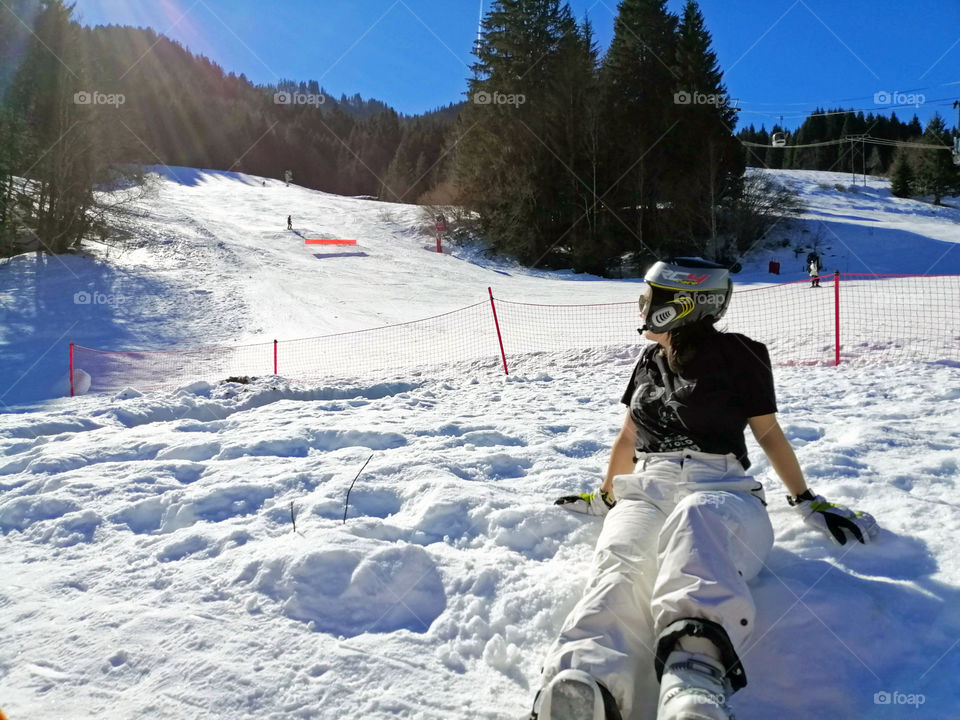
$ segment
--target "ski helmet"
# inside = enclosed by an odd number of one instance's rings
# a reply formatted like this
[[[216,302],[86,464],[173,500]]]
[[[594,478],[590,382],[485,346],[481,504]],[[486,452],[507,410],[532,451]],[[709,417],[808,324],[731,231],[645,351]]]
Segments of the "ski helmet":
[[[732,292],[732,282],[727,269],[720,265],[697,258],[671,258],[664,261],[658,261],[648,270],[644,278],[649,286],[646,292],[640,299],[640,309],[645,321],[642,329],[660,333],[710,317],[714,322],[722,318],[728,306]]]

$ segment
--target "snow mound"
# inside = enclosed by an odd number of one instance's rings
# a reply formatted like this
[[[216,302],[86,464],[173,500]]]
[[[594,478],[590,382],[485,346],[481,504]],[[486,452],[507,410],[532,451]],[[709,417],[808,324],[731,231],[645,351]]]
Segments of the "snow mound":
[[[284,615],[309,624],[310,629],[349,638],[364,633],[389,633],[403,629],[418,633],[425,633],[446,606],[445,590],[436,564],[428,553],[419,546],[401,544],[395,547],[356,549],[341,549],[334,547],[324,550],[306,551],[299,555],[264,563],[251,582],[257,590],[280,604]]]

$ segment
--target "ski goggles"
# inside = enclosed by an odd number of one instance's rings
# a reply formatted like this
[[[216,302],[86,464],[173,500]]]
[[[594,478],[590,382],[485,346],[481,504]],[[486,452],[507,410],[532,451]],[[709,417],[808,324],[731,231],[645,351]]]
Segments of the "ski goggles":
[[[646,289],[641,295],[638,300],[640,315],[645,318],[650,308],[653,295],[653,288],[648,285]]]

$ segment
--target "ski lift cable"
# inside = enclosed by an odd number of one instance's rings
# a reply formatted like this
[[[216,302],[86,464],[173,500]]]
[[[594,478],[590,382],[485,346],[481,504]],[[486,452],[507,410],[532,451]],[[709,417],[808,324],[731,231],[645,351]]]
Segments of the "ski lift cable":
[[[739,102],[751,105],[767,105],[777,107],[800,106],[806,106],[825,107],[835,103],[850,102],[866,99],[873,99],[877,94],[871,95],[857,96],[826,101],[819,101],[797,102],[793,103],[753,101],[751,100],[739,100]],[[931,90],[943,87],[952,87],[960,84],[960,80],[934,85],[900,90],[896,90],[893,94],[910,94],[925,90]],[[925,101],[928,103],[933,101]]]
[[[899,109],[918,109],[917,105],[890,105],[886,106],[877,106],[869,108],[854,108],[841,110],[820,112],[787,112],[779,113],[775,111],[740,109],[742,113],[777,117],[781,115],[788,119],[814,117],[822,117],[861,113],[873,113],[898,110]],[[952,103],[952,99],[945,98],[931,101],[925,101],[924,105],[946,106]]]
[[[904,141],[892,140],[885,138],[875,138],[869,135],[849,135],[844,137],[843,140],[848,141],[861,141],[873,144],[893,146],[912,147],[924,149],[951,149],[950,145],[931,143],[918,143],[911,141]]]
[[[818,147],[836,145],[846,141],[843,140],[838,140],[826,141],[818,143],[803,144],[797,145],[782,145],[784,146],[772,145],[769,143],[757,143],[740,140],[741,144],[748,147],[772,148],[771,147],[786,149],[787,148],[799,148]]]
[[[920,106],[912,105],[889,105],[887,106],[877,106],[869,108],[854,108],[834,111],[820,112],[782,112],[754,110],[739,108],[739,112],[763,116],[782,117],[789,120],[798,119],[804,119],[812,117],[822,117],[861,113],[876,114],[905,109],[916,109]],[[933,100],[925,101],[924,105],[928,106],[945,107],[953,103],[953,98],[939,98]]]
[[[804,148],[833,146],[850,142],[862,142],[875,145],[892,146],[934,150],[953,150],[952,146],[942,145],[915,143],[903,141],[897,141],[875,138],[868,136],[849,136],[844,138],[814,143],[778,146],[767,143],[757,143],[740,140],[741,144],[748,147],[771,148]]]

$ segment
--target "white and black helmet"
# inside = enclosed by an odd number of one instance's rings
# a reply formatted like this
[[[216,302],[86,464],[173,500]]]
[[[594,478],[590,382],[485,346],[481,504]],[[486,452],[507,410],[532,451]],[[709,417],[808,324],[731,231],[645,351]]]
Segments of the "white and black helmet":
[[[732,292],[732,282],[727,268],[699,258],[671,258],[664,261],[658,261],[648,270],[644,278],[650,287],[640,299],[640,309],[645,321],[642,329],[660,333],[710,317],[714,322],[722,318],[728,306]]]

